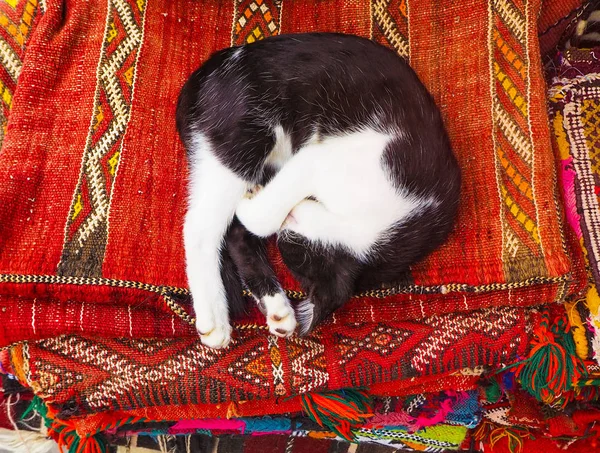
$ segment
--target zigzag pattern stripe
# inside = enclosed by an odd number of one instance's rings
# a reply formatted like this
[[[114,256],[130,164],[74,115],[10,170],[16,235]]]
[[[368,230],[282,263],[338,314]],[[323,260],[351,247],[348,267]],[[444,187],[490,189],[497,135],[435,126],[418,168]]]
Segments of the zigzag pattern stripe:
[[[408,2],[399,2],[396,0],[376,0],[372,3],[371,12],[372,16],[373,28],[379,30],[389,45],[400,55],[404,57],[409,57],[410,53],[409,41],[407,37],[402,34],[407,32],[400,29],[400,22],[408,22],[407,10],[408,6]]]
[[[525,65],[523,61],[509,45],[502,37],[497,29],[493,29],[493,38],[495,42],[496,46],[501,52],[505,58],[515,69],[523,80],[526,80],[526,69]]]
[[[506,157],[505,154],[500,146],[497,147],[497,152],[500,162],[506,173],[506,174],[523,195],[525,195],[528,199],[533,201],[533,194],[531,186],[529,183],[510,162]]]
[[[405,57],[409,55],[409,46],[408,42],[401,34],[395,21],[387,9],[390,2],[386,0],[376,0],[373,4],[373,16],[376,22],[381,28],[384,35],[392,46],[398,53],[400,55]]]
[[[493,65],[496,78],[501,85],[503,89],[506,94],[521,113],[525,119],[528,115],[527,108],[527,104],[523,96],[519,92],[517,88],[508,75],[500,69],[499,65],[495,61]]]
[[[135,70],[137,59],[143,40],[145,1],[123,0],[108,0],[106,28],[104,34],[104,41],[97,73],[96,103],[93,110],[86,148],[83,154],[79,180],[73,199],[65,230],[65,238],[62,257],[58,269],[60,275],[79,275],[83,268],[87,269],[87,276],[100,276],[102,259],[97,259],[104,255],[108,233],[108,221],[112,192],[112,187],[121,154],[122,140],[128,125],[134,88]],[[133,66],[127,70],[132,72],[131,79],[125,79],[131,90],[130,99],[126,98],[119,73],[133,56],[134,61]],[[97,114],[109,108],[111,114],[109,123],[100,137],[95,136],[100,122],[109,119],[104,115]],[[103,162],[107,156],[112,156],[110,161],[111,169],[107,172],[103,167]],[[109,52],[109,44],[114,45],[113,39],[120,39],[115,47]],[[117,23],[121,24],[122,31],[115,28]],[[88,259],[93,260],[95,256],[94,262],[82,262]],[[78,222],[76,228],[72,227],[73,222]],[[84,209],[84,202],[90,203]],[[102,104],[102,99],[106,99],[106,104]]]
[[[494,10],[495,10],[510,30],[511,33],[516,37],[519,42],[525,39],[526,24],[525,19],[515,6],[508,0],[492,0]]]
[[[529,121],[529,102],[527,85],[523,86],[523,82],[527,83],[528,68],[527,41],[526,6],[518,5],[510,0],[492,0],[489,5],[489,32],[490,70],[492,97],[492,111],[494,147],[496,151],[497,179],[498,194],[502,202],[503,250],[503,258],[509,278],[519,279],[528,277],[533,272],[544,272],[542,261],[530,261],[528,266],[515,265],[520,255],[543,256],[542,245],[538,230],[533,181],[535,161]],[[540,265],[540,269],[533,268]]]
[[[0,62],[10,75],[12,79],[16,82],[21,72],[22,66],[21,60],[17,54],[9,44],[4,40],[0,38]]]
[[[498,101],[494,106],[494,110],[496,123],[510,144],[527,165],[532,165],[533,161],[533,156],[531,146],[529,140],[500,103]]]

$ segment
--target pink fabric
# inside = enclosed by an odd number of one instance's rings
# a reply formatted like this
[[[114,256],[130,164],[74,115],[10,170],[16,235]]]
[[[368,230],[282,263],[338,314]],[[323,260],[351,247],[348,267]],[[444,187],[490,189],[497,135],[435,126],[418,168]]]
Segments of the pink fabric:
[[[576,175],[573,166],[573,157],[568,158],[560,161],[561,176],[563,181],[562,190],[563,188],[563,197],[565,208],[566,217],[569,224],[575,233],[578,239],[582,239],[582,233],[579,216],[577,212],[575,189],[575,179]]]
[[[246,426],[243,421],[232,419],[193,419],[191,420],[181,420],[169,429],[169,434],[178,434],[194,432],[198,430],[225,431],[235,431],[244,433]]]

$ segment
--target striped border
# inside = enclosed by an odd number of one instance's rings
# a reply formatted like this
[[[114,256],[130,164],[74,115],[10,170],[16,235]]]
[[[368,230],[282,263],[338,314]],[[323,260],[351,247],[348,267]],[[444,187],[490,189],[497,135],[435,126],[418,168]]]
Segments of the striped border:
[[[142,290],[161,295],[165,303],[176,315],[189,324],[195,324],[195,318],[188,313],[172,296],[188,296],[190,291],[184,288],[168,286],[161,286],[138,282],[113,279],[47,275],[0,274],[0,283],[33,284],[41,283],[48,284],[91,285]],[[424,286],[418,285],[398,286],[382,289],[376,289],[357,294],[352,298],[372,298],[381,299],[400,294],[413,294],[424,295],[458,293],[480,294],[505,290],[521,289],[537,285],[560,284],[562,289],[557,296],[557,301],[561,301],[565,297],[568,285],[573,281],[570,273],[557,277],[538,277],[511,283],[495,283],[478,286],[471,286],[464,284],[455,284]],[[288,297],[297,300],[306,298],[306,294],[301,291],[285,290]],[[250,291],[244,290],[243,295],[248,297],[253,295]]]
[[[410,56],[411,52],[409,39],[410,31],[410,27],[409,0],[371,0],[370,7],[370,18],[371,22],[370,39],[386,45],[392,48],[401,56],[410,60]]]
[[[97,277],[102,275],[102,268],[109,232],[109,218],[115,183],[122,158],[123,139],[126,134],[135,93],[135,85],[140,51],[144,41],[145,18],[147,7],[147,0],[107,0],[106,24],[96,72],[96,83],[95,100],[90,120],[85,148],[82,153],[80,172],[65,225],[62,256],[57,268],[58,275]],[[102,134],[97,137],[96,130],[105,116],[98,113],[102,107],[102,97],[105,98],[113,117]],[[114,23],[118,20],[122,25],[125,35],[115,48],[109,51],[113,41],[118,35]],[[125,63],[130,60],[133,54],[134,60],[130,68],[132,72],[129,77],[120,73]],[[128,101],[120,83],[122,77],[126,78],[130,88],[130,95]],[[110,155],[112,168],[108,177],[105,172],[102,161]]]
[[[492,129],[492,136],[496,166],[496,181],[500,203],[500,224],[502,228],[502,259],[507,280],[517,281],[547,273],[543,243],[540,230],[538,206],[535,192],[536,155],[531,120],[531,90],[529,46],[530,21],[530,3],[525,1],[522,12],[511,0],[491,0],[488,4],[488,42]]]

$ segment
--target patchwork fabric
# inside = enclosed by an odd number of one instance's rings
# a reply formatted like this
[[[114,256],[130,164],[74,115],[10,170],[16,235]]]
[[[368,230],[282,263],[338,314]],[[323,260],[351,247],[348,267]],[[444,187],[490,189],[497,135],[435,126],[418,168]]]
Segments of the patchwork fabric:
[[[43,19],[27,32],[29,42],[11,101],[10,121],[0,156],[0,303],[12,322],[0,325],[0,345],[65,333],[131,337],[152,330],[152,336],[195,335],[185,272],[181,222],[185,212],[187,167],[174,124],[175,99],[185,79],[215,50],[281,33],[335,31],[366,36],[391,47],[411,63],[440,106],[464,177],[459,221],[449,241],[426,260],[415,265],[404,283],[363,293],[328,321],[332,325],[346,325],[368,319],[373,323],[424,318],[452,312],[502,306],[521,307],[561,301],[578,290],[580,284],[563,239],[560,211],[557,207],[554,164],[551,156],[535,22],[540,10],[539,0],[473,2],[393,1],[352,2],[337,0],[328,2],[268,0],[204,1],[189,3],[129,0],[88,3],[46,0]],[[272,244],[272,256],[278,275],[292,298],[303,298],[302,290],[286,271]],[[315,360],[302,355],[312,345],[299,344],[297,361]],[[352,337],[335,340],[353,354]],[[244,338],[244,327],[255,323],[254,319],[241,322],[237,337]],[[146,326],[154,313],[157,321],[154,330]],[[100,316],[103,305],[116,317]],[[464,55],[473,47],[487,51]],[[407,341],[399,336],[390,348]],[[0,19],[6,33],[13,29]],[[0,6],[10,13],[10,2]],[[366,351],[377,346],[365,342]],[[29,8],[18,3],[16,11]],[[244,340],[250,348],[252,335]]]

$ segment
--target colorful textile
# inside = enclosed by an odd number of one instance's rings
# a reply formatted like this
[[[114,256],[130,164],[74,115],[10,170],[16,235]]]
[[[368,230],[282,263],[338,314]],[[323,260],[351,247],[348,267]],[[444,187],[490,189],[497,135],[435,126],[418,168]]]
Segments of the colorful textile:
[[[17,82],[23,66],[23,57],[32,34],[45,9],[44,3],[37,0],[27,0],[23,1],[4,2],[0,11],[0,40],[3,55],[0,74],[0,148],[6,132],[8,118],[16,88]]]
[[[439,424],[415,433],[409,433],[404,429],[396,428],[374,429],[375,430],[362,429],[358,431],[357,436],[358,441],[370,441],[387,445],[407,445],[418,450],[425,450],[433,452],[443,452],[449,450],[458,450],[466,438],[467,432],[467,428],[460,426],[455,426]]]
[[[185,154],[176,134],[174,120],[175,99],[186,77],[214,50],[276,34],[320,30],[339,31],[373,38],[408,58],[441,107],[464,178],[460,213],[456,230],[447,244],[422,263],[416,264],[402,286],[375,290],[353,301],[328,322],[332,325],[350,325],[355,319],[379,321],[424,318],[439,314],[498,306],[523,307],[562,300],[579,287],[565,245],[556,197],[554,165],[551,155],[535,21],[540,10],[540,1],[446,2],[359,2],[349,7],[344,0],[327,2],[256,0],[228,2],[127,1],[87,2],[47,0],[43,17],[33,31],[21,66],[0,159],[0,304],[10,321],[0,324],[0,345],[68,333],[116,337],[141,335],[194,337],[184,267],[181,224],[185,208],[186,178]],[[301,290],[282,266],[272,247],[277,272],[288,291]],[[238,329],[237,337],[251,349],[253,328]],[[139,327],[152,324],[148,310],[159,313],[157,327]],[[105,316],[97,306],[115,307]],[[9,54],[3,61],[5,66],[15,63]]]
[[[557,57],[555,70],[549,90],[550,119],[553,131],[554,146],[560,163],[560,177],[568,223],[576,234],[585,255],[589,277],[586,297],[567,305],[567,314],[571,323],[575,328],[573,334],[577,348],[577,353],[582,359],[592,358],[600,365],[600,297],[598,293],[600,282],[600,205],[598,197],[600,193],[600,172],[597,162],[600,151],[600,92],[598,88],[600,81],[600,48],[586,50],[572,49],[564,52]]]
[[[457,392],[452,389],[434,394],[426,394],[422,393],[400,398],[386,398],[375,406],[375,415],[369,419],[365,426],[369,428],[394,426],[406,428],[411,432],[417,431],[430,426],[441,424],[461,425],[470,428],[476,427],[481,418],[479,400],[479,390],[473,390],[462,392]]]
[[[579,451],[583,452],[594,451],[598,443],[600,433],[596,425],[600,419],[600,411],[595,403],[571,403],[562,410],[541,404],[523,391],[514,390],[503,393],[496,401],[482,400],[483,421],[472,433],[472,439],[482,452],[509,451],[513,452],[556,451]]]
[[[593,318],[595,262],[585,246],[591,278],[586,300],[566,298],[581,286],[578,254],[567,259],[571,231],[584,246],[593,226],[579,200],[594,186],[580,183],[573,158],[563,160],[558,176],[565,199],[568,225],[563,245],[544,115],[543,90],[534,32],[539,3],[507,0],[442,6],[430,2],[369,2],[350,8],[341,0],[331,2],[255,0],[228,2],[109,1],[102,5],[52,1],[17,1],[0,4],[0,44],[8,39],[19,60],[17,76],[2,94],[8,133],[0,158],[0,346],[19,341],[0,353],[0,373],[17,377],[47,401],[35,403],[41,412],[51,410],[56,418],[53,435],[89,446],[99,441],[111,453],[117,445],[163,451],[383,453],[399,448],[430,452],[468,448],[472,451],[552,451],[571,444],[570,452],[596,449],[600,412],[593,407],[600,368],[586,362],[585,382],[565,380],[564,411],[540,404],[515,386],[516,364],[532,364],[529,344],[565,348],[565,339],[573,332],[581,362],[594,356]],[[256,310],[239,323],[228,351],[212,351],[201,346],[192,327],[182,267],[181,233],[171,217],[181,217],[184,198],[182,152],[171,123],[174,95],[187,74],[214,49],[283,32],[327,29],[357,33],[387,44],[409,58],[442,107],[466,179],[460,221],[452,240],[427,261],[414,267],[404,287],[372,292],[372,298],[358,298],[308,338],[281,340],[268,334]],[[352,446],[302,415],[301,395],[347,387],[368,387],[370,394],[384,397],[374,403],[375,415],[353,432],[362,443]],[[597,54],[572,51],[562,60],[559,96],[551,113],[561,112],[563,128],[553,127],[562,158],[561,133],[569,138],[568,105],[578,99],[569,90],[587,87],[580,71],[596,72]],[[552,318],[524,306],[565,300],[571,328],[565,323],[562,305],[552,305]],[[32,398],[13,378],[4,377],[4,397]],[[501,382],[495,389],[475,390],[481,374]],[[5,65],[15,60],[4,45],[0,82],[10,76]],[[300,290],[283,268],[276,269],[289,290]],[[475,46],[488,51],[465,61],[464,50]],[[20,36],[15,30],[15,14],[22,14]],[[538,23],[561,10],[547,8]],[[585,131],[595,119],[573,123]],[[557,379],[541,367],[550,382]],[[593,147],[598,138],[588,131]],[[14,410],[24,411],[24,400]]]
[[[526,327],[537,320],[534,310],[504,307],[425,318],[421,320],[374,323],[334,324],[305,338],[280,339],[259,328],[246,329],[243,336],[235,336],[228,350],[212,350],[201,346],[199,339],[186,337],[154,340],[136,339],[105,339],[86,336],[65,335],[15,346],[11,350],[15,374],[39,395],[44,397],[55,411],[69,417],[104,412],[193,404],[220,404],[232,401],[275,400],[282,403],[291,396],[317,391],[366,387],[374,394],[378,394],[377,387],[389,383],[389,388],[382,387],[382,395],[393,395],[393,387],[401,389],[403,380],[409,384],[417,378],[439,380],[444,376],[486,367],[493,368],[526,356],[529,339]]]
[[[289,435],[274,435],[252,436],[231,435],[218,437],[207,434],[202,435],[172,436],[159,434],[155,435],[134,435],[126,438],[118,437],[111,437],[110,442],[112,447],[121,446],[126,447],[129,453],[148,453],[152,451],[173,451],[185,453],[201,452],[230,453],[377,453],[392,453],[398,451],[398,447],[393,447],[369,443],[356,445],[330,438],[312,437],[313,433],[302,435],[296,433]]]
[[[296,437],[306,437],[341,440],[332,433],[322,429],[313,422],[295,418],[293,419],[280,418],[264,420],[240,419],[224,420],[220,419],[212,420],[195,420],[183,421],[171,427],[164,427],[151,423],[146,427],[142,425],[129,431],[126,426],[119,430],[120,435],[144,434],[153,436],[168,434],[188,435],[192,433],[209,433],[213,435],[235,434],[239,433],[243,426],[254,428],[261,424],[265,425],[258,429],[244,434],[262,437],[269,434],[289,435]],[[439,424],[412,433],[400,427],[372,428],[361,428],[355,432],[357,442],[421,449],[427,448],[427,451],[436,451],[457,450],[465,439],[467,432],[467,427]]]

